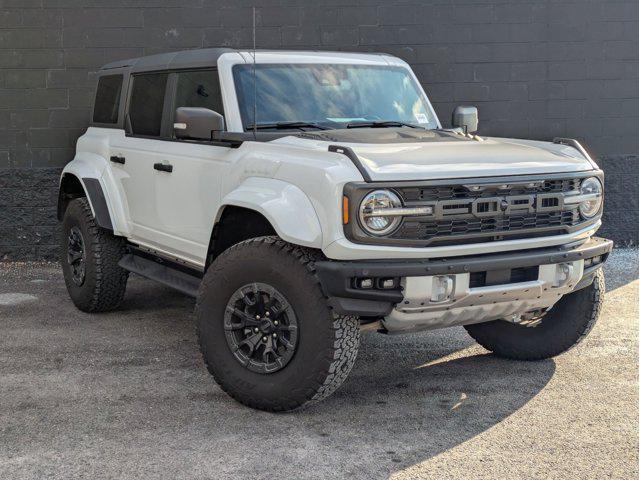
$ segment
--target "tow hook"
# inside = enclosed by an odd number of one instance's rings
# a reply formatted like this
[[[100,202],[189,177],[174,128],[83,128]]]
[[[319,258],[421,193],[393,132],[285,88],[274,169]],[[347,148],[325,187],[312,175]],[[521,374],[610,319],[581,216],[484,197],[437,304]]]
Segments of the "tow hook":
[[[509,317],[506,319],[512,323],[518,324],[521,323],[522,319],[522,315],[520,314],[514,314]]]
[[[514,314],[504,319],[511,323],[512,323],[529,328],[534,328],[541,324],[543,318],[549,309],[540,309],[520,314]]]

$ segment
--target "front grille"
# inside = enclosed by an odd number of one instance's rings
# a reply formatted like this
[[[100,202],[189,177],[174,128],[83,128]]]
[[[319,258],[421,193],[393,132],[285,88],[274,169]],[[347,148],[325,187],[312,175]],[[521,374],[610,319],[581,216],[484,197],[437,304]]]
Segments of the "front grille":
[[[407,220],[390,238],[405,238],[427,240],[437,237],[445,237],[474,234],[486,234],[486,236],[492,236],[525,230],[550,229],[554,228],[562,234],[562,227],[571,227],[580,224],[580,218],[577,210],[570,211],[521,215],[514,215],[509,217],[493,218],[432,221]],[[552,230],[547,235],[553,235]]]
[[[420,217],[406,218],[400,227],[389,238],[400,240],[415,240],[430,244],[441,245],[458,243],[463,238],[463,243],[474,243],[494,240],[524,238],[565,234],[568,228],[577,226],[583,222],[575,205],[559,211],[541,212],[513,212],[507,215],[500,211],[494,215],[478,216],[466,214],[456,215],[446,215],[439,219]],[[406,206],[417,206],[439,201],[462,200],[495,197],[505,197],[521,195],[552,194],[579,190],[581,182],[580,178],[569,178],[508,185],[508,183],[481,186],[481,190],[473,190],[474,185],[410,186],[395,188]],[[446,208],[454,209],[458,206],[450,202]],[[486,213],[478,209],[479,214]]]
[[[407,204],[411,204],[414,202],[446,200],[464,198],[481,198],[492,197],[497,193],[501,195],[519,195],[543,193],[558,193],[579,190],[582,179],[576,178],[573,179],[559,179],[543,181],[539,186],[528,188],[524,185],[512,185],[510,188],[502,189],[497,186],[487,188],[481,191],[471,191],[463,185],[437,186],[429,186],[425,187],[419,186],[403,187],[395,189],[402,197]]]

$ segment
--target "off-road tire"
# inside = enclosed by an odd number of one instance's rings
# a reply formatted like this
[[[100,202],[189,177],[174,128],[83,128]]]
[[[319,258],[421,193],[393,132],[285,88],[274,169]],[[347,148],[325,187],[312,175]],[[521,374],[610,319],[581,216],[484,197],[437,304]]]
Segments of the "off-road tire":
[[[295,246],[273,236],[252,239],[236,244],[225,251],[215,260],[206,273],[201,284],[196,305],[196,329],[201,352],[208,370],[223,390],[240,403],[256,409],[275,412],[293,410],[321,400],[330,395],[343,383],[355,362],[360,340],[359,321],[356,317],[336,315],[329,307],[314,269],[314,261],[318,255],[315,251]],[[250,371],[236,359],[226,341],[223,320],[228,300],[238,288],[253,282],[263,282],[272,286],[285,296],[293,309],[298,323],[298,342],[293,357],[282,369],[271,373],[261,373]]]
[[[86,198],[77,198],[70,202],[64,214],[62,223],[61,246],[61,261],[66,287],[71,298],[76,307],[82,311],[91,313],[109,311],[115,309],[120,305],[125,293],[128,276],[128,272],[117,265],[119,261],[125,253],[126,245],[124,238],[114,236],[111,231],[102,228],[97,225],[89,204]],[[85,279],[81,286],[73,282],[71,268],[67,258],[67,246],[69,233],[73,227],[77,227],[82,234],[86,254],[85,267]]]
[[[603,271],[599,270],[595,275],[593,283],[589,286],[565,296],[543,317],[541,324],[535,327],[527,327],[501,320],[464,326],[470,336],[485,348],[500,357],[519,360],[540,360],[554,357],[565,352],[583,340],[591,330],[599,317],[605,293],[605,283]]]

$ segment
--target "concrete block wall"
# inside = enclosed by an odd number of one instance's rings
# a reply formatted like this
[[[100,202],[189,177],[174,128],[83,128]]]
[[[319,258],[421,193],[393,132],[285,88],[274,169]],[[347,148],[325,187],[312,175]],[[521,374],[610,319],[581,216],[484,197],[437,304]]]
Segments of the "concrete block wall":
[[[87,125],[95,80],[94,72],[104,63],[124,58],[181,49],[217,46],[248,47],[252,46],[252,5],[257,7],[257,41],[259,48],[315,49],[389,52],[411,63],[431,98],[443,122],[447,124],[454,105],[470,103],[479,106],[481,134],[542,139],[564,136],[579,138],[600,160],[608,176],[606,226],[603,233],[626,245],[639,242],[639,175],[638,171],[639,137],[636,133],[639,106],[639,1],[603,0],[233,0],[0,0],[0,259],[51,259],[56,253],[55,193],[57,173],[73,156],[76,139]]]

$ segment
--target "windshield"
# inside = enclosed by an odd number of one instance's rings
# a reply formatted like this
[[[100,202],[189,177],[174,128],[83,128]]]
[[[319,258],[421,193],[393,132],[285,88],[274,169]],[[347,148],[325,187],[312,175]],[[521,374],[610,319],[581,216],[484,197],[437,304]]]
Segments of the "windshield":
[[[256,113],[258,126],[277,128],[277,123],[290,122],[309,124],[290,128],[307,128],[316,125],[320,128],[351,128],[365,122],[374,123],[379,127],[384,122],[394,122],[413,125],[429,129],[437,127],[437,121],[424,94],[408,70],[402,67],[371,65],[282,64],[256,64],[255,69],[256,83],[254,81],[252,64],[240,64],[233,67],[235,84],[243,125],[247,131],[254,123],[254,98],[257,91]]]

